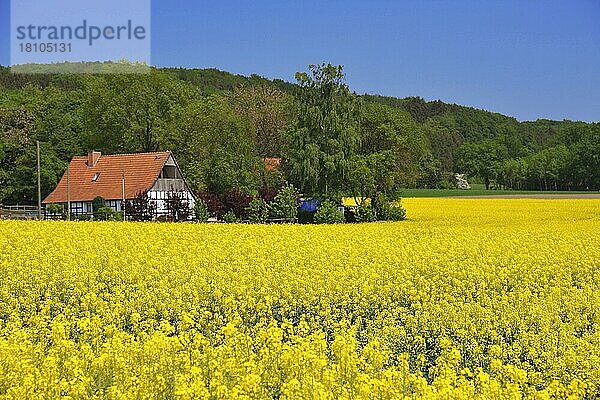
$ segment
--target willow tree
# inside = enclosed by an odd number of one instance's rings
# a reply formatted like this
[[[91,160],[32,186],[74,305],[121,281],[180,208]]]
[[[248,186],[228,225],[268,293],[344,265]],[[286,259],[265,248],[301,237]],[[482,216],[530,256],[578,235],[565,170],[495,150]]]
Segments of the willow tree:
[[[305,194],[326,197],[340,194],[346,185],[349,173],[352,157],[358,149],[360,137],[359,129],[361,104],[357,96],[351,92],[346,84],[342,66],[334,66],[330,64],[309,65],[309,72],[300,72],[295,75],[300,89],[296,95],[297,107],[297,119],[288,130],[288,149],[284,162],[284,167],[290,180]]]

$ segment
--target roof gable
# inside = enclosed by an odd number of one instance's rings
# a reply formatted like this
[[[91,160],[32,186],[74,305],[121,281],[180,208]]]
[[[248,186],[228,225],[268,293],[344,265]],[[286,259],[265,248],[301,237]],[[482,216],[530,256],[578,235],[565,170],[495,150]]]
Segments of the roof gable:
[[[140,192],[146,192],[154,185],[164,165],[172,156],[171,152],[161,152],[114,155],[101,155],[94,167],[87,167],[88,156],[77,156],[72,159],[69,167],[70,195],[71,201],[90,201],[99,195],[107,200],[113,200],[122,199],[123,195],[122,186],[124,176],[125,180],[125,197],[129,199],[134,197]],[[42,203],[62,203],[67,202],[67,174],[66,171],[55,189]]]

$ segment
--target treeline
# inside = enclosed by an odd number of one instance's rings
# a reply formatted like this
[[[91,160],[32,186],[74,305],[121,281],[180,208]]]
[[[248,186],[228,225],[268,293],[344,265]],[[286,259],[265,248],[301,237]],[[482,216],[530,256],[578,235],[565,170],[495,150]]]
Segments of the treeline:
[[[438,160],[443,171],[467,173],[468,177],[480,179],[489,188],[502,188],[524,190],[600,190],[600,124],[569,121],[538,120],[533,122],[519,122],[515,119],[499,114],[438,101],[427,102],[417,97],[400,99],[377,96],[364,96],[369,100],[406,110],[423,128],[430,144],[431,154]]]
[[[480,180],[490,187],[548,190],[563,189],[600,190],[600,125],[567,121],[540,121],[523,123],[501,115],[438,101],[428,102],[416,97],[401,99],[369,95],[357,96],[346,85],[342,68],[323,64],[298,74],[296,84],[255,76],[245,77],[211,69],[153,69],[147,74],[115,75],[12,74],[5,68],[0,68],[0,204],[36,204],[35,141],[40,140],[42,151],[42,191],[44,196],[54,188],[71,157],[96,149],[106,154],[169,150],[174,152],[192,188],[197,192],[221,195],[235,188],[249,194],[290,183],[306,194],[330,198],[350,195],[362,200],[382,194],[392,197],[403,187],[452,187],[454,172],[467,173],[469,178]],[[282,158],[282,163],[276,171],[266,171],[264,160],[268,158]]]

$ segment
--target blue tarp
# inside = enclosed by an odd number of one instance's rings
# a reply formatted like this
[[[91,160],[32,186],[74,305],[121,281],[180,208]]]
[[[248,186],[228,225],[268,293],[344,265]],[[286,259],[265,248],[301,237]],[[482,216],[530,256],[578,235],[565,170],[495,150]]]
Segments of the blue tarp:
[[[316,212],[320,204],[320,200],[318,199],[308,199],[304,200],[301,200],[300,205],[300,209],[301,211],[310,212]]]

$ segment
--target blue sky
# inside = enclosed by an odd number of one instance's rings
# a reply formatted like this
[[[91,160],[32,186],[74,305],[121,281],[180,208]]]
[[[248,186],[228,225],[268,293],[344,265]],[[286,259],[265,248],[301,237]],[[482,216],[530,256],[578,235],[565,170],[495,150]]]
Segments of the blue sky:
[[[525,120],[541,118],[600,121],[600,0],[542,1],[531,0],[445,1],[356,0],[302,1],[234,1],[152,0],[152,64],[158,66],[211,67],[246,75],[253,73],[292,81],[296,71],[305,69],[308,64],[324,61],[344,65],[351,89],[359,93],[373,93],[402,97],[413,95],[487,109]],[[0,64],[8,64],[8,0],[0,0]]]

